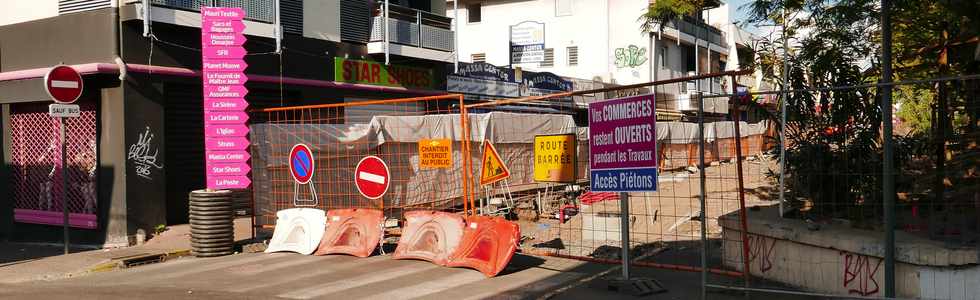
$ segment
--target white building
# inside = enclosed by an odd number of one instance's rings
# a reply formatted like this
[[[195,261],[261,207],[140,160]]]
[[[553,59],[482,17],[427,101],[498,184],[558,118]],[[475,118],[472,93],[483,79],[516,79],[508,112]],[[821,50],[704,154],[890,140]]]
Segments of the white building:
[[[741,31],[729,21],[730,7],[726,5],[705,11],[703,15],[712,26],[707,26],[704,21],[690,18],[673,22],[660,32],[642,33],[640,16],[646,11],[650,0],[459,0],[457,12],[453,11],[454,2],[447,1],[447,17],[454,17],[458,12],[459,61],[485,62],[500,66],[509,65],[527,70],[551,72],[561,76],[594,80],[625,85],[693,75],[698,68],[701,74],[738,69],[736,45],[746,48],[749,39],[735,38],[742,35],[728,33]],[[544,62],[512,64],[510,41],[511,26],[531,24],[522,22],[544,23]],[[691,83],[665,86],[656,90],[661,99],[682,99],[695,85]],[[707,93],[729,93],[730,85],[719,79],[702,81],[701,89]],[[695,50],[695,35],[699,36],[699,49]]]

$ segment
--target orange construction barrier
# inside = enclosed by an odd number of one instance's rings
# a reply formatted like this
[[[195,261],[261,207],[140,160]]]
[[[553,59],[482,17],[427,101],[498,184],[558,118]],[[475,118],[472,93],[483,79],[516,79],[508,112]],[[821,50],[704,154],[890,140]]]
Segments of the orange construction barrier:
[[[448,263],[450,255],[454,253],[463,235],[464,221],[463,217],[458,214],[434,211],[411,211],[405,213],[406,223],[397,247],[393,254],[393,259],[416,259],[429,261],[444,266]]]
[[[447,266],[454,267],[466,267],[475,269],[490,277],[494,277],[504,269],[513,257],[520,239],[520,229],[518,225],[500,217],[478,216],[470,216],[465,218],[466,223],[460,244],[456,251],[451,255]]]
[[[382,211],[374,209],[353,209],[337,209],[326,211],[327,222],[325,231],[315,255],[340,254],[347,254],[359,257],[369,257],[380,243],[383,230],[382,225],[384,217]]]

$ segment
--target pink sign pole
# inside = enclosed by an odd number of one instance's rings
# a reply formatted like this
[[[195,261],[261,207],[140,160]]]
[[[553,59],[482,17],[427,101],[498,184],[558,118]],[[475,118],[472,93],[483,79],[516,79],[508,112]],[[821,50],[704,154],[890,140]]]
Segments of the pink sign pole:
[[[243,20],[245,13],[241,8],[211,7],[201,7],[202,59],[202,75],[204,98],[204,112],[207,189],[238,189],[247,188],[251,182],[248,176],[250,172],[248,146],[248,115],[245,111],[249,104],[245,99],[248,92],[244,85],[249,79],[243,72],[248,66],[244,59],[247,53],[242,45],[247,41],[243,33],[245,26]]]

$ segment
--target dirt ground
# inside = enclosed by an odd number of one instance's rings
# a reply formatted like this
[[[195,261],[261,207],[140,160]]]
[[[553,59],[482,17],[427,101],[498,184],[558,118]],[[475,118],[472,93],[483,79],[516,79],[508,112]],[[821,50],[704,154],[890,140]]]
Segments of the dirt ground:
[[[699,249],[701,226],[699,219],[700,202],[699,195],[700,175],[694,167],[689,170],[662,171],[659,175],[657,193],[630,193],[630,240],[633,247],[641,246],[645,249],[670,248]],[[561,224],[556,218],[544,216],[537,220],[522,219],[519,223],[525,240],[522,245],[524,249],[568,255],[615,259],[619,259],[620,235],[620,200],[609,200],[580,206],[580,212]],[[721,228],[717,221],[720,216],[737,211],[739,207],[738,178],[735,162],[727,161],[709,166],[706,170],[706,187],[707,239],[714,240],[721,239]],[[743,161],[743,181],[746,207],[778,204],[777,181],[766,176],[769,171],[778,174],[778,163],[771,157],[753,157]],[[643,251],[633,255],[643,255]]]

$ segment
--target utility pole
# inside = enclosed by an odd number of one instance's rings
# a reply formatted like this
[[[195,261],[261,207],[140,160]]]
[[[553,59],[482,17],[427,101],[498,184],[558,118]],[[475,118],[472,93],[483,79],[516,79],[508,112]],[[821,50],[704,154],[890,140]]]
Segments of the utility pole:
[[[893,132],[892,115],[892,62],[891,53],[892,38],[890,13],[891,7],[891,0],[881,0],[882,55],[881,59],[882,65],[882,74],[880,90],[882,95],[881,109],[882,113],[883,131],[883,194],[885,227],[884,282],[884,297],[891,298],[896,296],[895,273],[895,211],[894,154],[892,136]]]

